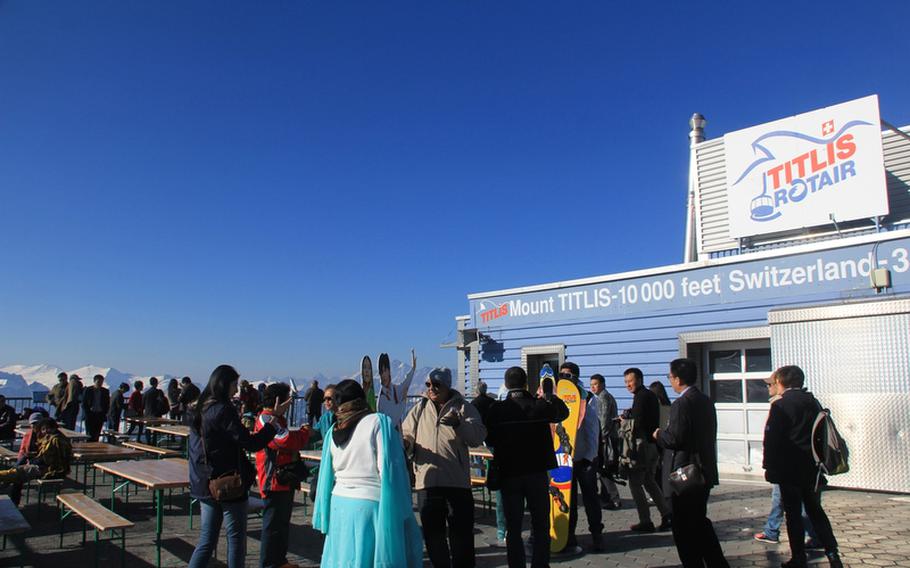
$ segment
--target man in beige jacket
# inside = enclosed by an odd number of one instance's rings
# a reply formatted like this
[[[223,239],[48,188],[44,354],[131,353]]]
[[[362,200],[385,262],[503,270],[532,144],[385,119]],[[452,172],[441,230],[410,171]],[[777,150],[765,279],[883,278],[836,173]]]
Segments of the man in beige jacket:
[[[415,471],[415,489],[422,492],[421,523],[428,556],[435,568],[470,568],[474,566],[473,505],[470,481],[469,447],[480,446],[486,437],[486,430],[477,409],[458,392],[451,388],[451,371],[446,368],[437,368],[430,372],[426,382],[427,393],[408,413],[402,425],[402,433],[406,454],[411,458]],[[451,544],[447,538],[447,533],[451,535]]]

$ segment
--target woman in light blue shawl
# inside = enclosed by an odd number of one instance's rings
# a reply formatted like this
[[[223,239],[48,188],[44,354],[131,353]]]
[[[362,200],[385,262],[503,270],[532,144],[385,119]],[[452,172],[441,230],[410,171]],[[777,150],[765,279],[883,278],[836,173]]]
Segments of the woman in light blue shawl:
[[[410,484],[400,438],[387,416],[370,411],[363,388],[354,380],[345,380],[335,386],[335,423],[327,433],[323,447],[314,511],[313,526],[326,536],[321,564],[322,568],[417,568],[422,566],[422,537],[412,510]]]

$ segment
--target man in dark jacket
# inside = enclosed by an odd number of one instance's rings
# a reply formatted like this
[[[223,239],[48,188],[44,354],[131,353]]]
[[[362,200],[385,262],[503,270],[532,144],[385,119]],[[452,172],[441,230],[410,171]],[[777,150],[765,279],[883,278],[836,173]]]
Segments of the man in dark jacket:
[[[495,398],[488,395],[487,392],[487,384],[481,381],[477,383],[476,392],[477,396],[471,400],[471,404],[477,409],[481,417],[484,418],[489,409],[496,400]]]
[[[6,403],[6,397],[0,394],[0,441],[11,444],[15,437],[15,429],[17,421],[17,415],[14,408]]]
[[[624,380],[627,390],[633,394],[633,404],[627,418],[635,420],[632,432],[633,439],[644,441],[638,447],[635,465],[629,470],[629,487],[638,512],[639,522],[630,527],[631,531],[644,532],[652,532],[656,529],[650,518],[650,508],[645,494],[646,490],[662,515],[659,530],[668,530],[671,524],[670,519],[671,512],[667,507],[662,491],[656,480],[656,470],[661,456],[651,435],[659,427],[660,406],[656,395],[643,385],[643,374],[641,370],[633,367],[624,371]]]
[[[90,442],[98,442],[102,428],[110,407],[110,394],[108,389],[103,386],[104,376],[97,373],[93,378],[93,385],[84,389],[82,401],[83,416],[86,433]]]
[[[525,567],[525,555],[521,532],[525,501],[529,510],[534,538],[531,568],[544,568],[549,566],[549,512],[550,506],[548,470],[557,467],[550,424],[558,423],[568,417],[569,410],[562,400],[552,394],[553,385],[549,380],[543,398],[535,398],[527,390],[527,375],[521,367],[510,367],[505,374],[505,384],[509,391],[506,400],[494,402],[485,417],[488,430],[487,444],[492,447],[495,461],[500,473],[502,494],[507,531],[507,555],[509,568]]]
[[[108,413],[108,427],[110,431],[119,432],[121,421],[126,405],[125,393],[129,391],[129,385],[125,382],[120,384],[118,388],[114,393],[111,399],[110,407]]]
[[[704,489],[694,490],[682,495],[672,495],[671,502],[673,517],[672,529],[675,544],[682,564],[685,568],[696,567],[728,567],[712,523],[707,517],[707,503],[711,488],[718,484],[716,445],[717,420],[713,402],[696,387],[697,371],[695,362],[690,359],[676,359],[670,363],[669,383],[679,397],[672,403],[667,429],[654,429],[653,436],[660,447],[674,452],[670,472],[691,463],[699,463],[705,482]]]
[[[812,524],[818,539],[824,546],[830,565],[836,568],[842,566],[838,551],[838,545],[833,533],[830,522],[821,505],[817,484],[818,469],[814,462],[811,449],[813,424],[821,406],[812,394],[803,389],[805,378],[803,371],[797,366],[785,366],[775,370],[770,379],[781,394],[781,398],[772,404],[765,427],[763,467],[766,471],[765,476],[769,482],[779,484],[786,521],[792,559],[782,565],[788,567],[802,567],[807,565],[802,514],[803,507]]]
[[[306,402],[307,412],[307,418],[308,424],[312,427],[319,419],[321,415],[321,411],[324,395],[323,390],[319,388],[317,380],[313,380],[311,386],[305,393],[304,398]]]

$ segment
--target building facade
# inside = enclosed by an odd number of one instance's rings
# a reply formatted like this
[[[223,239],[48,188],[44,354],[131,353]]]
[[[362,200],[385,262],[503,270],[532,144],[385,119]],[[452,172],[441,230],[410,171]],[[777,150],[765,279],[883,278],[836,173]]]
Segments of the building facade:
[[[568,358],[581,366],[583,380],[595,373],[603,374],[621,409],[630,405],[630,396],[623,387],[622,371],[629,367],[641,367],[648,382],[666,380],[669,360],[685,355],[698,361],[701,388],[715,400],[718,416],[718,458],[723,477],[761,478],[762,435],[769,404],[764,381],[775,367],[794,363],[805,369],[809,388],[830,408],[851,449],[851,472],[831,480],[840,486],[910,493],[910,141],[909,128],[896,128],[879,119],[877,97],[868,97],[704,141],[702,116],[692,116],[689,198],[684,263],[645,270],[469,294],[469,314],[456,318],[458,330],[459,376],[468,391],[481,379],[496,391],[508,366],[523,365],[533,382],[544,362],[556,367]]]

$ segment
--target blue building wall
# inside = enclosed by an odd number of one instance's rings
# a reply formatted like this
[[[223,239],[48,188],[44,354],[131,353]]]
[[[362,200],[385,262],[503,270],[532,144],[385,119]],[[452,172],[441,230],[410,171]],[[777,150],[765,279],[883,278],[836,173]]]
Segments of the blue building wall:
[[[687,332],[765,326],[769,309],[875,296],[876,292],[869,287],[868,276],[858,275],[833,284],[782,288],[770,295],[766,289],[759,294],[718,294],[715,301],[691,306],[679,301],[667,309],[643,309],[639,304],[634,311],[614,310],[611,315],[558,321],[558,314],[546,314],[547,319],[520,323],[509,317],[498,318],[485,325],[477,315],[491,304],[504,304],[508,299],[538,297],[547,292],[536,291],[530,294],[493,297],[482,307],[479,301],[472,303],[474,320],[483,335],[490,339],[481,342],[479,369],[479,378],[488,384],[492,394],[500,388],[504,371],[511,366],[520,366],[522,347],[551,344],[564,344],[566,359],[579,364],[584,382],[595,372],[604,375],[609,390],[617,400],[620,409],[630,406],[632,398],[623,385],[622,371],[629,367],[640,367],[644,373],[646,384],[658,379],[667,386],[668,363],[679,355],[679,334]],[[866,243],[856,246],[773,259],[748,260],[727,265],[721,269],[726,271],[770,264],[797,264],[819,258],[826,261],[864,254],[872,245]],[[894,266],[898,266],[904,250],[910,247],[910,239],[904,238],[881,246],[882,258],[895,258]],[[894,287],[878,297],[910,292],[910,270],[892,273]],[[718,267],[702,267],[676,272],[673,276],[678,282],[687,276],[696,277]],[[615,282],[611,284],[613,290],[623,282]],[[559,288],[558,293],[573,288]],[[637,280],[654,280],[657,276]]]

